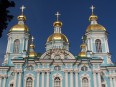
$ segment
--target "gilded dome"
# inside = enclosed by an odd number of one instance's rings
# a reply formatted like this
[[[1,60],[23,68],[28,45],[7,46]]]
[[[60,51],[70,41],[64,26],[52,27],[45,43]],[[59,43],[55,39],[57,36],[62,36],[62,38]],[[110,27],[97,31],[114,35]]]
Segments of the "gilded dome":
[[[80,52],[78,56],[82,57],[86,57],[86,52]]]
[[[98,19],[98,16],[94,15],[93,13],[89,18],[90,21],[93,21]]]
[[[49,42],[53,40],[64,40],[62,41],[68,42],[68,41],[67,37],[63,34],[61,33],[56,33],[52,34],[52,35],[48,37],[47,42]]]
[[[102,25],[98,24],[92,24],[88,26],[86,30],[86,32],[93,31],[106,31],[106,30]]]
[[[29,57],[34,57],[38,55],[34,52],[30,52],[29,55]]]
[[[10,30],[10,32],[13,31],[23,31],[28,32],[28,27],[24,24],[17,24],[13,26]]]
[[[86,44],[85,43],[81,44],[80,48],[81,47],[82,48],[86,48]]]
[[[53,24],[54,27],[62,27],[62,22],[58,21],[55,21]]]
[[[26,20],[26,16],[24,15],[20,15],[16,18],[19,20],[21,20],[25,21]]]

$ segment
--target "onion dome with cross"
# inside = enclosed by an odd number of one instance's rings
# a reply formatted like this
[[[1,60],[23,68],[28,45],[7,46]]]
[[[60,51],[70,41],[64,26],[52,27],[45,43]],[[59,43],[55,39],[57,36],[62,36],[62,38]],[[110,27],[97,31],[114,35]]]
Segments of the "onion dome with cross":
[[[89,8],[92,10],[92,14],[89,18],[89,21],[92,23],[87,27],[86,32],[95,31],[106,31],[106,29],[101,25],[97,23],[98,16],[94,15],[94,11],[95,7],[92,5],[93,6]]]
[[[17,17],[18,21],[18,24],[14,25],[10,30],[10,32],[15,32],[19,31],[24,32],[28,32],[28,27],[25,25],[26,17],[24,14],[24,9],[27,8],[22,5],[22,7],[20,7],[22,13],[20,13],[22,14]]]

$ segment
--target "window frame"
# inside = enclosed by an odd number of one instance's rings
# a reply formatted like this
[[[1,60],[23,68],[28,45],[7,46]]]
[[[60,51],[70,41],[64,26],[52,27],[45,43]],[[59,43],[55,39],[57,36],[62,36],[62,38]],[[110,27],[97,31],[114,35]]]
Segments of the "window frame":
[[[101,51],[102,53],[102,43],[100,39],[96,39],[95,42],[96,52],[100,53]]]
[[[15,40],[14,40],[13,53],[17,53],[15,54],[19,53],[20,45],[20,41],[21,40],[17,39]]]

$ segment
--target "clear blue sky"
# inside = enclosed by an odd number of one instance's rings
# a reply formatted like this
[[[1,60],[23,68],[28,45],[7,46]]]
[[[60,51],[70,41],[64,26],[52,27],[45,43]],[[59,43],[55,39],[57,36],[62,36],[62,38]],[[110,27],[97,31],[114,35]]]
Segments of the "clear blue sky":
[[[19,6],[25,5],[26,9],[24,12],[25,16],[26,14],[27,19],[26,23],[29,28],[30,33],[34,36],[35,40],[34,41],[36,48],[35,47],[36,52],[44,53],[45,51],[45,44],[48,37],[48,36],[52,34],[54,29],[53,28],[53,23],[56,19],[56,16],[54,15],[58,10],[61,14],[60,19],[63,23],[62,32],[68,37],[70,44],[70,51],[75,55],[77,55],[80,51],[80,45],[82,42],[81,38],[84,34],[86,30],[87,27],[90,23],[88,19],[91,14],[90,6],[93,5],[96,7],[94,13],[99,17],[98,22],[100,24],[104,26],[109,33],[108,38],[109,36],[109,43],[110,51],[112,55],[112,60],[113,62],[116,61],[116,38],[115,40],[116,34],[115,35],[116,29],[116,0],[14,0],[16,3],[16,7],[14,8],[10,8],[11,12],[14,16],[14,19],[10,22],[8,27],[7,30],[4,31],[3,36],[4,37],[0,38],[0,63],[2,62],[4,58],[3,55],[5,54],[7,43],[7,34],[9,30],[13,25],[17,24],[17,16],[20,15],[21,12],[19,8],[21,7]]]

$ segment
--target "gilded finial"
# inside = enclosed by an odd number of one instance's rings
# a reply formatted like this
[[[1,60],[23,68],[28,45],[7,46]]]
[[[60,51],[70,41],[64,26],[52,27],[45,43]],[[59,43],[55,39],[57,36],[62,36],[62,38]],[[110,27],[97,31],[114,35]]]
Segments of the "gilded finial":
[[[92,16],[94,13],[94,9],[96,8],[92,5],[90,8],[92,11]]]
[[[26,8],[23,4],[21,8],[20,6],[20,8],[23,16],[24,10]]]
[[[95,21],[99,18],[95,15],[94,16],[94,11],[95,7],[93,5],[89,8],[92,10],[92,14],[89,18],[90,21]]]
[[[26,8],[23,4],[22,7],[20,7],[22,13],[20,13],[22,14],[17,17],[18,19],[18,20],[22,21],[26,21],[26,16],[24,14],[24,9]],[[20,22],[19,21],[19,23],[20,23]],[[22,22],[21,21],[21,23],[22,23]],[[24,23],[23,22],[23,24],[24,24]]]
[[[59,20],[59,16],[62,15],[58,12],[55,14],[57,18],[57,22]]]

